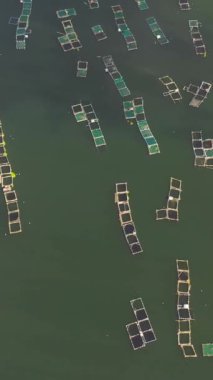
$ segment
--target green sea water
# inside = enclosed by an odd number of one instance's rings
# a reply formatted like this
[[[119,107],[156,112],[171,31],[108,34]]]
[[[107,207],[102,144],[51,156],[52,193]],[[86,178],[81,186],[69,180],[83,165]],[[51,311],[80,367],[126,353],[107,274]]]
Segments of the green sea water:
[[[7,143],[8,157],[16,174],[15,185],[20,204],[23,233],[14,237],[8,234],[6,208],[1,194],[0,223],[0,373],[2,380],[124,380],[137,379],[156,380],[199,379],[205,374],[209,379],[213,373],[211,359],[202,357],[201,344],[213,341],[213,316],[212,193],[213,179],[211,170],[195,168],[191,140],[191,131],[202,129],[205,137],[213,139],[212,122],[212,94],[197,110],[188,106],[192,96],[183,92],[183,102],[174,105],[170,99],[162,96],[163,88],[158,80],[159,76],[170,75],[181,88],[188,83],[199,84],[203,80],[211,83],[213,62],[212,40],[213,36],[212,15],[213,9],[211,0],[191,0],[192,11],[180,12],[177,0],[146,1],[150,6],[149,10],[140,13],[134,0],[99,0],[100,8],[91,12],[81,0],[34,0],[30,24],[32,31],[25,51],[15,50],[15,27],[8,25],[9,16],[19,16],[21,9],[20,2],[13,0],[4,0],[0,4],[0,114]],[[112,55],[133,96],[144,96],[146,114],[150,127],[160,146],[161,155],[148,156],[146,146],[136,127],[128,126],[123,115],[121,99],[99,56]],[[192,339],[198,354],[197,359],[184,359],[177,345],[176,300],[176,258],[189,260],[192,285],[191,305],[193,310]],[[127,181],[130,192],[130,202],[133,216],[144,251],[142,255],[131,256],[120,226],[114,201],[115,182]],[[135,320],[128,301],[142,296],[158,340],[137,353],[132,350],[125,328],[126,324]],[[86,99],[94,104],[108,147],[102,152],[96,150],[89,131],[82,125],[76,123],[70,111],[70,106]],[[80,52],[63,53],[57,41],[58,32],[62,32],[62,27],[56,17],[56,10],[75,6],[78,15],[72,20],[83,46]],[[183,187],[179,223],[155,222],[155,210],[164,206],[171,176],[182,179]],[[117,32],[110,6],[119,3],[123,7],[127,22],[138,43],[138,50],[129,52],[121,35]],[[202,24],[201,31],[208,50],[207,59],[198,58],[194,52],[188,29],[188,19],[198,19]],[[157,45],[145,21],[148,16],[155,16],[171,43],[164,46]],[[89,61],[88,77],[84,79],[76,78],[76,66],[79,59]],[[109,39],[97,43],[89,28],[100,23]]]

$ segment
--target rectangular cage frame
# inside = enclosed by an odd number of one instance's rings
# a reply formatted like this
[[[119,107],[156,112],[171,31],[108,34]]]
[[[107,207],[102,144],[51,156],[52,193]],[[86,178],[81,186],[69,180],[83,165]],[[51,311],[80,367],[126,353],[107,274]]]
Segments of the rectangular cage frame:
[[[190,4],[188,0],[179,0],[179,4],[180,10],[184,11],[189,10],[191,10],[191,8]]]
[[[213,355],[213,343],[204,343],[206,344],[202,344],[202,352],[204,357],[212,357]]]
[[[98,0],[88,0],[88,3],[89,7],[91,10],[99,8],[99,4]]]
[[[74,9],[76,8],[67,8],[65,9],[64,9],[56,11],[56,14],[59,19],[64,18],[66,18],[72,16],[76,16],[77,14],[76,10]]]
[[[135,0],[136,4],[137,3],[139,10],[143,11],[149,9],[149,7],[146,1],[147,0]]]
[[[106,146],[106,141],[99,123],[99,120],[94,109],[93,105],[90,103],[78,103],[78,104],[71,106],[72,111],[77,122],[79,122],[83,121],[87,122],[87,126],[90,131],[96,148],[100,148]]]
[[[137,43],[134,36],[126,22],[124,15],[123,10],[121,6],[111,6],[112,12],[113,10],[114,17],[118,32],[122,32],[121,33],[125,40],[128,52],[129,51],[138,49],[137,48]]]
[[[176,259],[177,279],[177,301],[178,329],[177,333],[178,341],[178,345],[181,349],[185,358],[196,357],[198,356],[192,343],[191,330],[191,324],[192,316],[191,318],[190,299],[190,287],[191,289],[189,264],[188,260]],[[186,288],[181,288],[184,286]]]
[[[185,345],[187,344],[183,344],[179,347],[181,347],[183,354],[185,358],[193,358],[197,357],[197,353],[196,352],[193,344]]]
[[[111,55],[106,56],[102,57],[103,62],[105,66],[105,70],[111,77],[119,93],[122,98],[126,97],[130,95],[130,91],[126,85],[126,84],[123,78],[117,68],[115,64]]]

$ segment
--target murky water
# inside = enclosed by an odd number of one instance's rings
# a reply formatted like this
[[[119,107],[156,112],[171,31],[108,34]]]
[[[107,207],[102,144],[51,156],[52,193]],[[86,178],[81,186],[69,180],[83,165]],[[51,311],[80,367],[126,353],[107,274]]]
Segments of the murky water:
[[[32,30],[25,52],[15,50],[15,27],[8,25],[9,16],[19,16],[20,6],[19,1],[9,0],[0,3],[0,116],[6,136],[8,156],[16,174],[15,187],[19,197],[24,234],[12,237],[7,235],[7,218],[2,196],[1,202],[0,299],[0,373],[3,380],[65,380],[69,379],[82,380],[128,380],[139,377],[154,380],[200,379],[203,374],[210,377],[212,370],[211,361],[201,357],[201,344],[213,341],[212,323],[213,319],[212,283],[213,260],[212,252],[212,171],[194,168],[194,159],[191,144],[191,130],[202,130],[206,137],[212,138],[212,95],[198,110],[189,108],[190,95],[183,92],[183,101],[176,105],[162,95],[163,88],[158,80],[159,76],[170,74],[181,88],[190,82],[198,84],[203,80],[211,81],[213,60],[212,49],[212,5],[210,0],[193,1],[191,12],[180,13],[177,0],[156,2],[147,0],[151,8],[141,13],[133,0],[100,0],[100,9],[90,12],[81,0],[34,0],[30,26]],[[104,71],[102,60],[97,56],[112,55],[133,96],[143,96],[147,119],[161,149],[161,155],[148,156],[146,146],[136,127],[128,127],[123,115],[122,101],[111,79]],[[184,359],[177,346],[175,314],[176,290],[176,258],[189,259],[191,271],[193,313],[195,320],[192,324],[192,338],[199,355],[197,359]],[[122,234],[114,201],[115,182],[128,181],[132,212],[138,233],[145,252],[139,257],[132,257]],[[129,301],[142,296],[158,339],[144,350],[135,352],[131,349],[124,325],[134,320]],[[104,152],[97,152],[89,132],[82,124],[76,124],[69,107],[81,100],[87,100],[93,103],[108,145]],[[80,52],[63,53],[57,41],[58,34],[62,29],[56,17],[56,10],[74,6],[79,14],[72,19],[83,45]],[[171,176],[182,179],[183,189],[179,224],[155,221],[155,210],[164,206]],[[123,38],[116,30],[110,5],[122,4],[129,25],[138,43],[138,51],[128,52]],[[188,29],[188,18],[202,21],[202,33],[208,49],[207,59],[197,58],[194,53]],[[155,16],[170,41],[165,47],[157,45],[145,21],[148,16]],[[88,77],[84,80],[76,77],[76,64],[79,59],[89,61]],[[97,43],[89,28],[100,23],[109,39]]]

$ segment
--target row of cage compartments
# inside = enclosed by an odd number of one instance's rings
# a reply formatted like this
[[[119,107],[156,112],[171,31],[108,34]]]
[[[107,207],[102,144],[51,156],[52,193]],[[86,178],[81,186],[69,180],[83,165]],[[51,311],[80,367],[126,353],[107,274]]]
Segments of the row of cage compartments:
[[[0,126],[0,130],[1,134],[0,139],[0,171],[1,181],[2,187],[9,186],[13,185],[12,168],[9,162],[5,148],[4,135],[1,125]]]
[[[193,131],[191,132],[192,138],[192,144],[194,148],[200,148],[211,149],[213,146],[213,139],[203,139],[202,132],[203,131]]]
[[[20,217],[20,212],[18,204],[17,196],[15,190],[11,190],[9,191],[4,191],[4,195],[6,203],[7,211],[8,215],[8,219],[9,229],[10,234],[14,234],[22,232],[21,222]]]
[[[182,96],[178,87],[176,83],[172,78],[168,76],[164,76],[159,78],[160,82],[165,86],[168,91],[167,92],[163,92],[163,96],[171,96],[171,97],[173,101],[180,100],[182,99]]]
[[[82,46],[79,40],[77,40],[73,42],[69,42],[62,44],[61,44],[63,51],[64,51],[67,52],[65,51],[77,50],[81,48],[82,48]]]
[[[94,119],[98,119],[96,114],[94,108],[91,103],[78,103],[80,104],[76,104],[71,107],[74,115],[76,115],[83,112],[87,115],[92,115],[88,117],[88,120]]]
[[[190,275],[189,264],[188,260],[181,260],[177,259],[176,261],[177,275],[178,279],[177,284],[177,293],[180,295],[190,295],[191,286]]]
[[[177,209],[173,209],[163,208],[162,209],[156,210],[156,220],[166,220],[175,221],[179,221],[179,214]]]
[[[125,222],[123,224],[120,215],[119,213],[119,217],[123,232],[132,254],[134,255],[139,253],[143,252],[143,249],[137,236],[137,233],[135,225],[133,221],[129,222]],[[126,214],[124,213],[123,215],[125,216]]]
[[[94,109],[94,108],[90,102],[90,104],[86,103],[81,103],[84,111],[87,117],[88,122],[94,123],[95,121],[99,126],[99,120]]]
[[[141,106],[143,107],[144,106],[144,102],[142,97],[136,97],[131,100],[123,101],[123,109],[126,110],[132,110],[135,108],[133,107]]]
[[[143,252],[143,249],[137,236],[136,230],[135,229],[133,221],[132,223],[122,225],[122,226],[127,243],[129,246],[131,253],[134,255],[138,254]],[[126,234],[124,230],[128,228],[130,231],[130,226],[134,228],[134,231],[135,232]]]
[[[125,212],[130,211],[129,200],[129,195],[128,197],[129,192],[128,190],[127,183],[125,182],[123,183],[116,183],[116,190],[115,197],[115,201],[118,205],[119,212]]]
[[[179,90],[178,89],[174,91],[163,92],[163,96],[170,96],[174,103],[177,101],[183,100],[182,99],[182,95],[181,95]]]
[[[196,156],[195,158],[194,165],[198,167],[204,167],[209,169],[213,169],[213,158],[203,157],[204,156],[200,157],[202,156]]]
[[[169,192],[168,197],[168,201],[173,199],[172,198],[179,200],[181,199],[182,185],[182,180],[181,180],[171,177],[170,180]]]
[[[140,297],[130,300],[130,304],[134,314],[137,321],[142,321],[146,319],[149,319],[148,314],[145,307],[141,297]]]
[[[14,234],[22,232],[22,229],[20,217],[20,211],[9,214],[8,215],[8,220],[9,230],[10,234]]]

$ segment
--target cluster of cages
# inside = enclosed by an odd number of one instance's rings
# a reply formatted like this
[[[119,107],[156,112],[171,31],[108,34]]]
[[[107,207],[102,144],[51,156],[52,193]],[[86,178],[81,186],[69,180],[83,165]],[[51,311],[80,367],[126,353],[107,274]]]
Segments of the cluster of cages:
[[[127,24],[124,16],[122,7],[120,5],[116,5],[111,7],[114,14],[115,20],[116,25],[119,32],[121,32],[125,40],[127,47],[128,51],[135,50],[137,49],[137,44],[135,38],[133,34],[129,28]]]
[[[134,255],[141,253],[143,250],[138,238],[136,230],[135,225],[132,219],[131,211],[129,203],[129,193],[128,189],[127,184],[126,182],[122,183],[116,183],[115,203],[116,203],[118,208],[119,218],[125,237],[130,249],[131,253]]]
[[[167,200],[167,204],[166,208],[164,208],[156,210],[156,220],[165,220],[165,219],[173,221],[179,221],[179,203],[181,199],[182,185],[182,181],[178,179],[171,177],[170,180],[170,185],[169,194]]]
[[[184,357],[188,358],[189,357],[197,357],[197,356],[193,343],[192,345],[191,332],[191,322],[192,318],[190,304],[190,295],[191,287],[190,274],[188,260],[176,260],[177,272],[177,314],[178,330],[177,334],[178,338],[178,343],[183,353]]]
[[[77,34],[74,29],[72,22],[68,19],[61,22],[64,29],[64,35],[58,37],[58,40],[64,52],[70,51],[72,50],[76,50],[78,51],[81,47],[82,49],[82,45],[79,39]]]
[[[200,86],[198,86],[191,84],[187,85],[189,86],[184,86],[183,90],[184,89],[187,92],[193,94],[194,96],[190,102],[189,105],[197,108],[200,106],[207,97],[212,87],[212,84],[204,81],[203,80]]]
[[[130,95],[130,91],[126,85],[124,80],[117,68],[115,64],[111,55],[109,55],[103,57],[103,62],[105,66],[105,71],[108,72],[115,84],[115,85],[119,92],[122,97],[126,97]]]
[[[136,350],[147,347],[146,346],[146,345],[155,341],[156,341],[156,336],[153,329],[148,315],[142,300],[141,298],[137,298],[130,301],[130,304],[132,308],[136,321],[128,324],[126,325],[126,329],[133,349]]]
[[[201,56],[206,57],[206,47],[204,43],[203,38],[200,32],[200,29],[201,23],[197,21],[199,20],[189,20],[189,25],[190,33],[195,50],[196,54]]]
[[[170,97],[174,103],[179,102],[182,98],[180,91],[177,85],[173,80],[172,78],[168,76],[163,76],[165,77],[160,77],[159,79],[164,86],[166,87],[167,91],[165,92],[163,92],[163,96],[170,96]]]
[[[9,230],[10,234],[20,233],[22,230],[20,218],[20,211],[19,209],[17,195],[15,190],[13,190],[13,175],[11,166],[8,159],[5,147],[4,134],[2,128],[1,121],[0,124],[0,170],[1,184],[3,191],[4,196],[7,209]]]
[[[179,0],[180,11],[181,10],[186,11],[184,10],[189,10],[191,9],[190,4],[188,0]]]
[[[195,166],[202,167],[207,167],[205,168],[213,169],[213,139],[203,139],[202,132],[203,131],[193,131],[191,132],[192,136],[192,145],[194,153],[195,158],[194,163]]]

